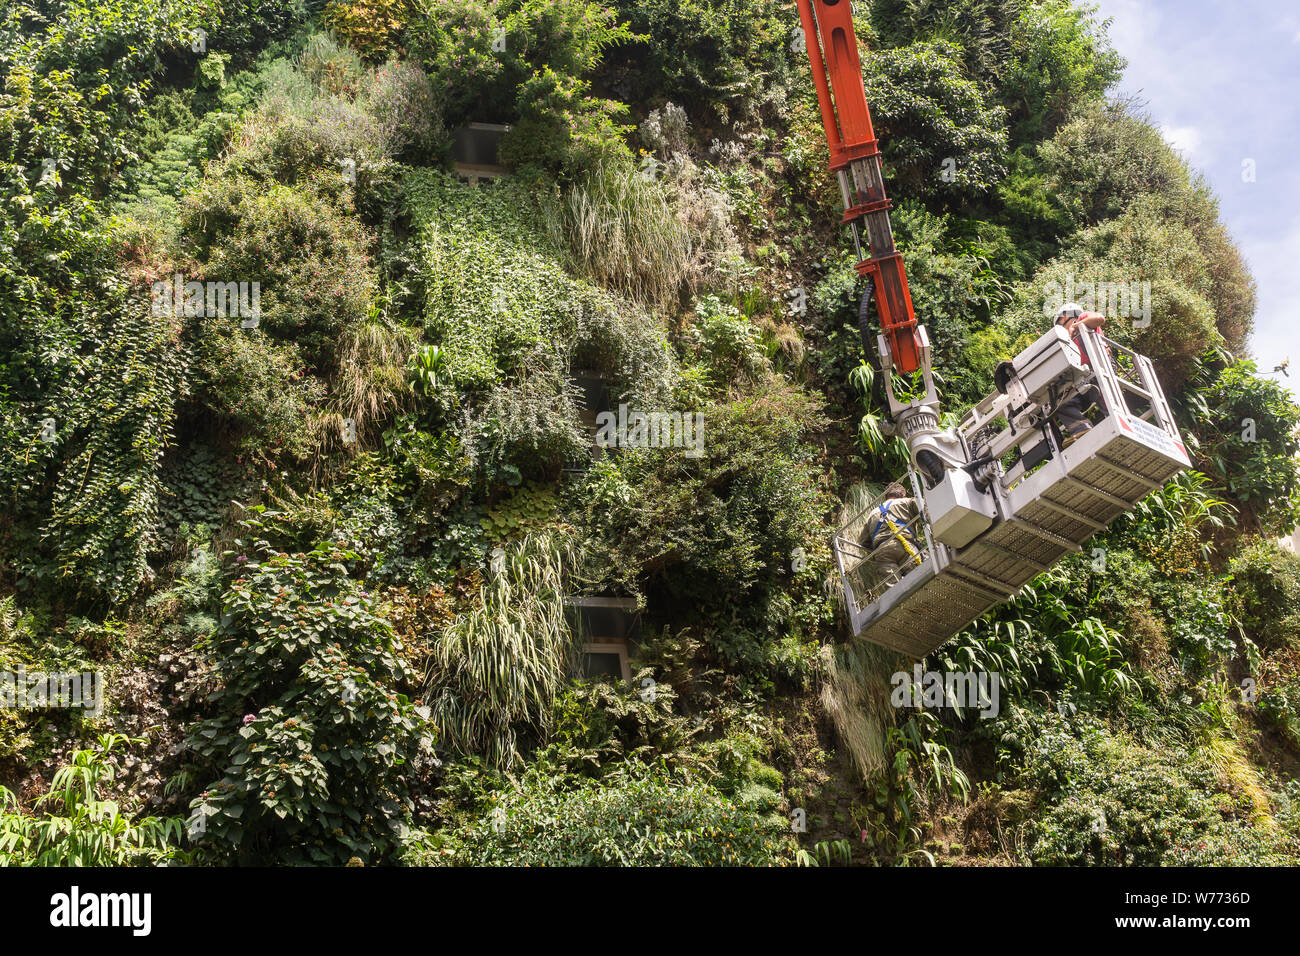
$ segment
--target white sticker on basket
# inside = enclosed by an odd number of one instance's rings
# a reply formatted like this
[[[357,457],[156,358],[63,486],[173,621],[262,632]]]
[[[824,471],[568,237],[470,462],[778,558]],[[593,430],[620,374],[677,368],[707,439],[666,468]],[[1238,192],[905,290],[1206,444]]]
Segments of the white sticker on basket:
[[[1145,444],[1164,453],[1170,457],[1186,459],[1186,452],[1184,446],[1163,430],[1139,418],[1129,418],[1121,416],[1119,420],[1122,426],[1135,433],[1135,436]]]

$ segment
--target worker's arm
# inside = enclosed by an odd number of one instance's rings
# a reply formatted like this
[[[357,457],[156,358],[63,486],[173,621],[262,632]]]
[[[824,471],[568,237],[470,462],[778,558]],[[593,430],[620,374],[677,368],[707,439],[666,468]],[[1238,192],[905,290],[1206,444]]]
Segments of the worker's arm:
[[[1099,329],[1104,323],[1105,317],[1102,313],[1094,312],[1085,312],[1080,316],[1079,321],[1090,329],[1095,330]]]

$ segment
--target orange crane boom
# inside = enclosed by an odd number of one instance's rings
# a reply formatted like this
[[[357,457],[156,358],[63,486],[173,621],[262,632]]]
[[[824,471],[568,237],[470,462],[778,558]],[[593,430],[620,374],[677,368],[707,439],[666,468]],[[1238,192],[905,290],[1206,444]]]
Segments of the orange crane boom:
[[[845,208],[842,222],[851,228],[859,257],[858,272],[872,282],[882,334],[888,343],[894,371],[907,375],[922,369],[929,356],[913,310],[905,267],[895,245],[888,211],[892,205],[885,192],[879,149],[867,104],[849,0],[797,0],[830,155],[829,168],[837,175]],[[862,259],[861,235],[865,232],[869,255]]]

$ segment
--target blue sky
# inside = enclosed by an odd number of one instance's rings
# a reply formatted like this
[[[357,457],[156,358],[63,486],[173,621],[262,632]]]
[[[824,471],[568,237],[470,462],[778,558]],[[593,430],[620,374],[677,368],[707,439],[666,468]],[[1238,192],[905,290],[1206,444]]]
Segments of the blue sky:
[[[1117,92],[1139,94],[1151,119],[1193,167],[1206,175],[1220,201],[1221,217],[1237,242],[1256,280],[1258,301],[1251,347],[1262,372],[1268,373],[1287,357],[1293,358],[1288,378],[1273,376],[1300,393],[1300,0],[1095,0],[1099,18],[1111,18],[1110,41],[1129,63]],[[1243,181],[1243,162],[1254,160],[1254,182]]]

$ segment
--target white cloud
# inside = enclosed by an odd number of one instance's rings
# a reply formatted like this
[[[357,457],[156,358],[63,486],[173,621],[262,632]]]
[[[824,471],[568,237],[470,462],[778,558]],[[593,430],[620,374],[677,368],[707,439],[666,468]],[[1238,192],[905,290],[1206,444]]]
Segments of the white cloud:
[[[1258,303],[1251,345],[1261,371],[1267,373],[1288,357],[1296,359],[1290,370],[1293,376],[1300,372],[1300,332],[1297,328],[1297,305],[1300,301],[1300,272],[1295,268],[1300,259],[1300,226],[1274,239],[1250,239],[1241,243],[1243,252],[1257,281]],[[1278,379],[1295,388],[1295,380]]]
[[[1167,142],[1175,149],[1185,154],[1187,158],[1191,159],[1197,156],[1203,139],[1200,130],[1194,126],[1174,126],[1160,125],[1160,132]]]

